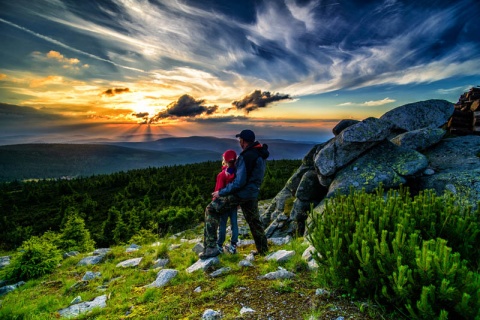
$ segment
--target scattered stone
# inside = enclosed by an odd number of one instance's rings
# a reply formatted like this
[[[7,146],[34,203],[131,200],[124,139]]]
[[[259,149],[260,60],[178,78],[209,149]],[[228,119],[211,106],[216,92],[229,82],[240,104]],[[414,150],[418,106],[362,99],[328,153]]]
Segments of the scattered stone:
[[[174,250],[179,248],[182,246],[179,244],[172,244],[171,246],[170,244],[169,250]]]
[[[250,261],[246,259],[242,260],[241,260],[238,265],[241,267],[252,267],[254,266],[251,261]]]
[[[142,257],[138,257],[140,258],[135,258],[123,261],[117,264],[116,267],[124,267],[122,268],[130,267],[134,267],[139,265],[142,259]]]
[[[106,308],[107,295],[103,295],[98,297],[91,301],[75,304],[63,309],[58,311],[61,317],[66,318],[72,318],[88,312],[95,308]]]
[[[313,259],[313,255],[316,251],[315,247],[313,245],[309,245],[309,246],[304,252],[302,255],[302,259],[307,262]]]
[[[98,272],[87,271],[84,276],[83,275],[82,281],[88,281],[97,278],[101,276],[101,274],[102,273]]]
[[[431,175],[435,174],[435,171],[433,169],[429,168],[425,169],[423,173],[426,175],[430,176]]]
[[[283,268],[279,267],[279,270],[278,270],[274,272],[267,273],[266,275],[260,276],[257,278],[260,279],[274,280],[283,279],[291,279],[295,277],[295,274],[286,270]]]
[[[315,294],[315,295],[320,296],[330,296],[330,292],[329,291],[325,289],[319,288],[320,289],[316,289]]]
[[[4,256],[0,257],[0,269],[1,269],[10,264],[10,258],[11,260],[10,256]]]
[[[292,241],[292,237],[289,235],[285,236],[287,237],[281,237],[269,238],[267,239],[268,243],[279,246],[282,245],[286,244]]]
[[[149,288],[150,287],[162,287],[166,285],[170,280],[177,276],[178,272],[177,270],[173,269],[163,269],[157,273],[157,277],[155,281],[150,284],[145,286],[145,287]]]
[[[248,307],[242,307],[241,311],[240,309],[240,314],[243,315],[247,313],[255,313],[255,310],[252,309]]]
[[[192,250],[198,255],[199,254],[203,252],[204,248],[203,244],[201,243],[196,243]]]
[[[74,298],[70,303],[70,305],[78,304],[78,303],[82,302],[82,300],[81,296],[78,296]]]
[[[274,260],[278,262],[283,262],[287,261],[295,255],[295,251],[280,250],[270,254],[265,257],[265,260]]]
[[[252,262],[255,260],[255,257],[253,253],[249,253],[246,257],[245,260]]]
[[[204,260],[202,260],[200,259],[192,265],[186,269],[187,273],[192,273],[200,269],[205,271],[207,269],[211,266],[216,264],[220,263],[218,257],[215,257]]]
[[[142,247],[140,246],[135,244],[131,244],[130,246],[126,248],[126,251],[127,253],[137,251]]]
[[[166,265],[171,261],[167,258],[163,259],[157,259],[154,263],[152,267],[154,269],[158,268],[162,268],[166,266]]]
[[[200,286],[196,287],[198,288],[195,288],[194,292],[196,293],[200,293],[202,291]]]
[[[253,239],[248,239],[246,240],[241,240],[237,243],[237,247],[242,247],[250,245],[254,245],[255,243]]]
[[[206,310],[205,310],[202,316],[202,319],[205,320],[215,320],[222,319],[222,314],[220,311],[216,311],[212,309],[208,309]]]
[[[89,256],[84,258],[77,263],[77,266],[81,266],[92,265],[98,264],[102,262],[104,258],[104,255],[95,255],[93,256]]]
[[[76,256],[80,253],[77,251],[69,251],[71,252],[67,252],[62,255],[63,259],[66,259],[70,257]]]
[[[93,253],[93,255],[97,256],[99,255],[103,256],[107,254],[107,253],[111,251],[111,249],[109,248],[98,248],[100,249],[96,249]]]
[[[211,277],[217,277],[221,275],[230,271],[232,269],[229,267],[223,267],[219,269],[210,274]]]
[[[25,283],[23,280],[12,285],[8,285],[6,286],[0,287],[0,296],[2,296],[10,292],[15,290],[19,287],[25,284]]]
[[[312,259],[313,260],[308,261],[308,269],[311,270],[318,270],[319,266],[316,260]]]

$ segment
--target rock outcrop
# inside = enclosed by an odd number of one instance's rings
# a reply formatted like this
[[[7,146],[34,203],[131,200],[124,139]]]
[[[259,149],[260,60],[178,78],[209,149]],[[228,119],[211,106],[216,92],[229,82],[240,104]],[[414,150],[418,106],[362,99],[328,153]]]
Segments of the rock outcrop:
[[[381,185],[386,189],[408,186],[413,194],[425,189],[433,189],[439,194],[449,191],[466,198],[470,205],[475,208],[480,200],[480,136],[447,136],[447,125],[454,112],[454,104],[443,100],[429,100],[400,106],[386,113],[379,118],[368,118],[362,121],[342,120],[333,128],[334,138],[316,146],[303,159],[302,164],[262,214],[262,221],[266,227],[267,237],[280,237],[303,234],[305,230],[305,222],[312,207],[314,212],[321,213],[324,201],[338,193],[345,194],[352,188],[371,192]],[[289,212],[285,210],[287,202],[294,203]],[[478,97],[471,93],[468,97]],[[473,101],[468,107],[475,106]]]

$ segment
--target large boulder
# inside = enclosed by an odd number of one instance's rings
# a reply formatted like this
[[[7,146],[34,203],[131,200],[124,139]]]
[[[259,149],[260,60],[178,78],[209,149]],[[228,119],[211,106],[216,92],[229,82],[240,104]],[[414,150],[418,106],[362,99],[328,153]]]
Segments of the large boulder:
[[[428,165],[428,161],[426,157],[417,151],[400,147],[388,141],[384,141],[383,143],[371,149],[361,157],[339,171],[330,186],[327,197],[331,197],[337,192],[344,194],[349,192],[350,186],[360,191],[363,187],[367,192],[371,192],[381,184],[386,188],[397,188],[402,184],[406,184],[407,178],[423,171]]]
[[[443,138],[446,133],[446,130],[439,128],[424,128],[416,130],[407,132],[399,135],[391,139],[390,141],[395,144],[399,146],[419,151],[424,150],[439,142]]]
[[[408,104],[398,107],[389,111],[380,117],[380,119],[393,123],[396,127],[407,131],[411,131],[423,128],[437,128],[442,126],[448,122],[454,111],[454,106],[452,103],[445,100],[438,100],[432,99]]]
[[[328,177],[335,174],[335,172],[346,165],[366,151],[387,138],[392,133],[393,127],[393,123],[370,117],[345,129],[337,136],[329,141],[315,156],[315,165],[320,174]]]

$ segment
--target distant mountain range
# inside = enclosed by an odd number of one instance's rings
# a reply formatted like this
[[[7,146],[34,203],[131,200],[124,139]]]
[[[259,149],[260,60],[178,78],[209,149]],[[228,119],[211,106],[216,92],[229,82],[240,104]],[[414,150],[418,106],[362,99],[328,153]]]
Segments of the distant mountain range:
[[[152,141],[142,142],[116,142],[104,141],[98,142],[92,141],[87,144],[21,144],[0,146],[0,182],[6,181],[32,179],[67,178],[104,174],[150,167],[158,167],[210,161],[219,161],[223,152],[228,149],[232,149],[238,152],[242,151],[237,140],[212,137],[191,136],[193,137],[168,137]],[[277,139],[279,140],[262,140],[261,143],[268,144],[270,152],[270,159],[274,160],[287,159],[302,159],[305,155],[316,143],[312,142],[299,142]]]

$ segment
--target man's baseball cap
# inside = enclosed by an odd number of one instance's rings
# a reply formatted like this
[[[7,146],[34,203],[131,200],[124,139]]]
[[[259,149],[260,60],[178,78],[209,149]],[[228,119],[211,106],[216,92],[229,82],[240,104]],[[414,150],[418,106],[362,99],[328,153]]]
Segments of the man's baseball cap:
[[[255,135],[253,131],[248,129],[244,129],[246,130],[242,130],[239,134],[236,135],[237,138],[241,138],[246,141],[252,142],[255,141]]]

